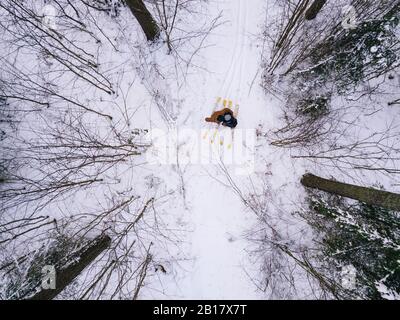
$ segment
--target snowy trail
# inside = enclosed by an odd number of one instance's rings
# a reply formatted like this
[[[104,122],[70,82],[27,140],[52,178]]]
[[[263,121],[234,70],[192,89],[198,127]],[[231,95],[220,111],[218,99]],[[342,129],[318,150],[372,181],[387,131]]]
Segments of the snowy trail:
[[[215,164],[191,166],[184,176],[186,196],[189,206],[187,214],[194,229],[190,239],[191,243],[190,253],[194,259],[192,265],[187,267],[187,275],[179,281],[179,288],[176,298],[193,299],[256,299],[260,297],[247,274],[252,267],[249,263],[245,249],[248,243],[241,237],[254,221],[254,217],[245,212],[242,202],[233,192],[231,187],[223,184],[225,177]],[[219,96],[233,100],[234,103],[255,105],[242,93],[247,93],[252,80],[259,66],[260,52],[249,46],[249,33],[259,33],[257,19],[249,20],[249,5],[247,0],[216,2],[216,12],[223,10],[223,20],[229,22],[217,30],[216,46],[206,52],[205,57],[209,62],[208,69],[217,76],[205,79],[201,84],[195,82],[189,96],[194,102],[188,105],[187,112],[191,112],[190,105],[195,105],[198,100],[204,101],[201,108],[193,118],[192,123],[185,122],[184,125],[191,125],[195,128],[201,128],[204,119],[212,110],[215,99]],[[252,2],[251,7],[256,18],[262,12],[262,1],[258,0],[259,8]],[[254,124],[243,120],[241,128],[254,128]],[[185,115],[181,115],[182,119],[191,119]],[[243,118],[239,114],[239,123]],[[202,96],[199,100],[199,91]]]
[[[261,247],[252,255],[247,252],[262,242],[257,234],[250,234],[254,241],[243,238],[246,231],[263,229],[263,222],[258,225],[254,213],[249,212],[231,186],[226,184],[227,177],[217,164],[181,165],[165,170],[166,179],[179,176],[179,183],[171,182],[171,187],[183,199],[175,198],[167,215],[175,213],[181,215],[178,229],[184,227],[185,236],[183,248],[177,255],[171,254],[177,263],[170,265],[172,271],[154,285],[150,298],[189,299],[307,299],[315,295],[314,287],[310,283],[309,274],[297,266],[295,261],[277,252]],[[234,105],[240,104],[237,129],[259,129],[261,133],[281,128],[284,103],[278,95],[269,94],[261,87],[262,59],[268,56],[268,43],[263,42],[260,35],[271,17],[276,14],[273,3],[263,0],[216,0],[209,3],[211,19],[222,14],[221,25],[213,31],[201,51],[200,68],[188,76],[178,95],[182,102],[177,123],[178,130],[190,129],[193,136],[203,137],[199,130],[207,128],[216,128],[216,124],[205,124],[204,119],[213,111],[217,97],[232,100]],[[242,193],[253,192],[263,213],[277,232],[288,244],[305,248],[313,239],[310,227],[303,219],[298,219],[294,213],[299,212],[304,207],[305,191],[298,181],[306,171],[317,172],[314,164],[294,158],[291,150],[271,146],[269,139],[260,135],[253,150],[255,155],[254,172],[248,176],[239,176],[228,167],[229,173]],[[179,142],[179,147],[191,144],[189,140]]]

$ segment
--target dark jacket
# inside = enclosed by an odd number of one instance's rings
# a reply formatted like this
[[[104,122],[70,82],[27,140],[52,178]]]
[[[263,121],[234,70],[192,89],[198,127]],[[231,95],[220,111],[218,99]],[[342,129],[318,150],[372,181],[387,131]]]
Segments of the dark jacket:
[[[227,127],[234,128],[237,126],[237,119],[235,119],[232,112],[227,112],[223,114],[225,115],[220,115],[217,119],[222,125]]]

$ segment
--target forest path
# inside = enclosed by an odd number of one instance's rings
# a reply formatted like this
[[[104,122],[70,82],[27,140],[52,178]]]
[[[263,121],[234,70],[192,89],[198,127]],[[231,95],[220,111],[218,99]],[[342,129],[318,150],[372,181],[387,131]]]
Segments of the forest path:
[[[259,295],[249,276],[252,268],[246,250],[248,243],[243,237],[243,233],[255,222],[254,217],[246,211],[241,200],[226,183],[226,176],[221,169],[221,164],[201,164],[185,166],[183,175],[186,202],[188,206],[187,211],[193,230],[190,237],[191,246],[190,253],[193,258],[192,264],[185,266],[186,274],[178,281],[179,291],[176,297],[190,299],[256,299]],[[256,124],[245,120],[252,117],[258,102],[260,110],[264,106],[259,103],[265,99],[260,96],[250,97],[249,92],[254,78],[258,71],[260,60],[259,50],[249,45],[251,35],[260,33],[257,17],[262,16],[262,1],[258,0],[251,4],[246,0],[218,1],[213,4],[216,12],[223,12],[222,20],[226,23],[219,27],[211,37],[212,47],[205,49],[203,56],[212,75],[204,74],[200,76],[200,83],[194,79],[187,80],[191,85],[187,98],[180,117],[182,127],[200,129],[204,128],[204,118],[211,113],[217,97],[227,98],[241,105],[238,130],[254,129]],[[231,167],[230,174],[238,181],[247,177],[235,176],[235,166]],[[218,145],[215,151],[218,158]],[[251,106],[253,110],[245,110]]]

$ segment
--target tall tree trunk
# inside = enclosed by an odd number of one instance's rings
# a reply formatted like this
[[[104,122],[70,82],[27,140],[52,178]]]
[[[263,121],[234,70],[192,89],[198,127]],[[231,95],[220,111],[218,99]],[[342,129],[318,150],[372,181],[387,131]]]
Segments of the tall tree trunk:
[[[148,41],[153,41],[157,40],[160,34],[160,30],[156,22],[146,7],[142,0],[125,0],[128,6],[142,28],[146,36]]]
[[[325,179],[311,174],[307,174],[302,177],[301,182],[305,187],[313,188],[331,193],[363,202],[370,205],[373,205],[385,208],[389,210],[400,211],[400,194],[393,193],[349,184],[339,182]]]
[[[325,4],[328,1],[326,0],[314,0],[314,1],[310,7],[306,12],[305,14],[305,18],[308,20],[312,20],[316,18],[316,17],[322,9]]]
[[[111,241],[110,237],[106,236],[100,236],[93,241],[90,246],[82,250],[82,251],[78,256],[77,262],[73,263],[64,269],[60,270],[56,270],[56,289],[44,289],[32,297],[31,296],[30,300],[50,300],[57,296],[60,292],[64,290],[66,286],[70,284],[94,259],[110,245]]]

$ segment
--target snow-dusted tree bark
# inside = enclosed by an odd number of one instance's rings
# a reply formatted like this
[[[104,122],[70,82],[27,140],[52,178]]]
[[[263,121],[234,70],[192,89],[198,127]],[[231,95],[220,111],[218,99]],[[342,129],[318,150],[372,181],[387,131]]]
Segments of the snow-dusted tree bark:
[[[135,17],[139,23],[145,34],[148,41],[156,41],[160,34],[160,30],[156,22],[142,0],[125,0],[132,13]]]
[[[319,13],[320,12],[327,1],[328,0],[315,0],[305,14],[305,18],[308,20],[312,20],[316,18]]]
[[[56,269],[56,289],[44,289],[29,299],[33,300],[50,300],[54,298],[61,292],[90,264],[105,250],[108,248],[111,242],[111,238],[107,236],[100,236],[95,239],[85,248],[77,255],[76,260],[69,265],[64,269]]]
[[[391,210],[400,211],[400,194],[393,193],[385,191],[348,184],[326,179],[311,174],[307,174],[302,177],[301,182],[304,186],[316,189],[360,201],[370,205],[382,207]]]

